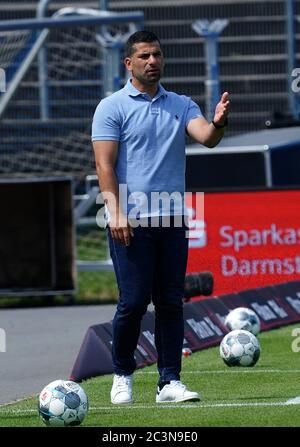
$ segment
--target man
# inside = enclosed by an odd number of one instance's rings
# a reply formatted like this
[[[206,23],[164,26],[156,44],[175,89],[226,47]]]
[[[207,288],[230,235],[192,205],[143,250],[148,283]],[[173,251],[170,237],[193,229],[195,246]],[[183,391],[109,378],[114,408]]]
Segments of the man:
[[[216,108],[213,123],[207,123],[199,108],[190,98],[166,91],[159,83],[164,67],[164,58],[158,37],[150,31],[139,31],[130,36],[126,44],[124,63],[131,76],[124,88],[101,101],[95,112],[92,129],[92,138],[99,184],[107,211],[107,232],[112,260],[114,265],[120,296],[113,322],[112,360],[115,374],[111,391],[111,402],[115,404],[130,404],[133,400],[132,394],[133,374],[136,366],[134,352],[137,345],[142,317],[152,299],[155,310],[155,342],[158,356],[157,365],[159,376],[156,403],[191,401],[200,400],[199,394],[188,390],[180,380],[183,337],[184,333],[183,316],[183,298],[188,249],[183,201],[185,184],[185,133],[206,147],[214,147],[222,139],[229,109],[228,92],[223,94]],[[182,198],[163,203],[152,200],[160,192]]]

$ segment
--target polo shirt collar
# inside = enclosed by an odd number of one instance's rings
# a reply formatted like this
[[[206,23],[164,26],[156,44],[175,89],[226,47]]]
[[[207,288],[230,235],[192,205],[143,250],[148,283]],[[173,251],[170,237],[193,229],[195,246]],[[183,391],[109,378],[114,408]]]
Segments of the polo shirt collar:
[[[132,85],[131,79],[128,79],[127,84],[126,82],[125,88],[129,96],[137,96],[141,95],[142,96],[146,95],[146,93],[141,92]],[[167,96],[167,91],[163,88],[161,84],[158,84],[158,91],[153,99],[157,99],[162,96]]]

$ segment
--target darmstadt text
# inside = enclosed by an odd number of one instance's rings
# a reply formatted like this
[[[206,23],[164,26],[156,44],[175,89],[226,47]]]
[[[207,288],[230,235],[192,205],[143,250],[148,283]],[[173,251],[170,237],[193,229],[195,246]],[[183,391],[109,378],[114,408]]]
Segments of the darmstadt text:
[[[300,273],[300,257],[297,253],[286,257],[278,256],[274,257],[254,258],[249,259],[240,257],[239,254],[246,249],[264,247],[268,246],[273,248],[275,246],[282,247],[286,246],[291,247],[300,245],[300,228],[280,228],[275,223],[271,223],[268,228],[258,229],[235,229],[229,225],[220,227],[220,245],[223,249],[230,248],[236,253],[223,254],[221,258],[221,268],[223,276],[230,276],[238,274],[242,276],[249,275],[271,275],[275,274],[290,275]],[[272,253],[271,248],[269,253]]]

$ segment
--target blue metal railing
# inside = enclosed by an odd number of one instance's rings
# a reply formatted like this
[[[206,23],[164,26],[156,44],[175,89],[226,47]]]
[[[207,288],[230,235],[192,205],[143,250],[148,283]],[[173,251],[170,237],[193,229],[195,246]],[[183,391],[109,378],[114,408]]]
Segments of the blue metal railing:
[[[99,11],[91,10],[90,14],[82,15],[78,16],[75,8],[63,8],[55,13],[52,18],[34,19],[27,19],[7,21],[0,23],[0,31],[6,31],[26,29],[37,30],[42,30],[37,36],[36,40],[32,44],[31,48],[26,57],[20,65],[12,78],[7,90],[2,96],[0,102],[0,117],[4,112],[10,101],[39,51],[45,43],[51,28],[63,28],[67,26],[97,25],[117,23],[143,23],[144,17],[143,12],[135,11],[128,13],[116,13],[105,11]],[[47,119],[48,114],[47,111],[48,105],[47,100],[47,96],[41,94],[41,108],[45,113],[41,113],[41,118]],[[47,78],[45,75],[40,82],[44,83],[41,88],[45,91],[45,86],[47,82]],[[63,15],[71,15],[71,17],[66,17],[62,18]]]
[[[140,10],[128,13],[115,13],[111,12],[107,13],[103,12],[103,16],[99,17],[84,16],[80,17],[71,17],[52,19],[54,18],[36,19],[30,19],[10,20],[4,21],[0,23],[0,31],[5,31],[27,29],[39,29],[62,28],[68,26],[95,25],[104,24],[133,22],[142,23],[144,19],[144,14]]]

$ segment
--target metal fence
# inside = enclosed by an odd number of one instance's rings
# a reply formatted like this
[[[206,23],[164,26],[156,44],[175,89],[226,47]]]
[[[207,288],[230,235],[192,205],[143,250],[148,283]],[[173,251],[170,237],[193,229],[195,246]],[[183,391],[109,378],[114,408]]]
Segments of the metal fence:
[[[300,0],[294,0],[294,17],[288,22],[288,0],[146,0],[112,0],[106,1],[84,2],[84,8],[98,8],[106,2],[112,12],[128,12],[139,9],[144,15],[144,27],[157,33],[161,40],[166,60],[166,69],[162,82],[165,88],[190,96],[199,104],[202,110],[206,112],[205,95],[206,65],[204,47],[205,40],[196,33],[192,26],[195,20],[205,19],[210,22],[217,19],[228,19],[228,24],[221,33],[219,39],[219,70],[221,91],[230,91],[232,103],[228,135],[266,128],[265,123],[275,112],[292,114],[291,95],[290,61],[293,56],[295,68],[300,66],[300,24],[297,18],[300,14]],[[47,51],[46,75],[47,81],[47,114],[41,113],[41,91],[40,87],[41,67],[37,54],[32,60],[0,120],[0,175],[4,176],[49,173],[58,175],[68,173],[73,175],[77,181],[78,190],[75,198],[83,211],[77,215],[83,224],[80,233],[92,250],[99,243],[95,227],[95,219],[81,218],[95,198],[91,192],[96,183],[91,176],[86,183],[86,176],[96,173],[90,141],[91,120],[96,106],[104,94],[103,83],[107,60],[99,39],[100,25],[92,24],[51,28],[43,46]],[[0,68],[5,69],[8,86],[21,62],[29,54],[37,40],[39,30],[25,29],[0,31]],[[28,3],[24,0],[10,1],[0,1],[0,16],[3,24],[5,20],[35,18],[38,1]],[[47,4],[45,16],[50,17],[63,6],[83,6],[81,1],[56,0]],[[128,25],[115,23],[106,27],[112,36],[127,32]],[[293,95],[294,106],[299,107],[299,93]],[[120,59],[119,64],[122,85],[125,76]],[[291,37],[295,37],[293,50],[291,53]],[[289,32],[291,23],[294,29],[292,36]]]
[[[7,75],[7,88],[0,98],[1,123],[0,172],[3,176],[14,176],[52,173],[59,176],[67,172],[72,174],[77,181],[74,199],[77,230],[78,268],[84,270],[96,267],[87,261],[95,261],[95,253],[99,251],[100,237],[95,218],[95,212],[89,217],[87,212],[95,211],[95,200],[99,190],[95,179],[91,185],[88,174],[94,172],[94,161],[90,139],[91,118],[100,99],[114,89],[120,88],[122,75],[119,49],[120,43],[126,34],[130,34],[138,28],[143,16],[141,12],[104,14],[100,17],[96,10],[68,9],[62,8],[49,19],[41,19],[25,24],[19,21],[15,23],[2,23],[0,58],[0,64]],[[97,261],[96,268],[103,270],[113,270],[106,250],[102,250],[103,262]]]
[[[110,0],[107,4],[112,11],[130,11],[137,8],[145,14],[145,27],[154,30],[161,39],[166,58],[165,76],[162,80],[165,87],[181,94],[191,95],[206,113],[205,96],[206,70],[204,52],[204,39],[193,30],[192,25],[196,19],[206,19],[210,21],[220,18],[230,21],[219,37],[219,69],[221,90],[229,90],[232,99],[231,122],[227,135],[265,128],[266,122],[275,111],[291,113],[291,98],[289,56],[291,46],[288,34],[287,0],[260,1],[216,0],[187,0],[183,1],[155,0]],[[83,158],[89,139],[90,124],[94,109],[102,95],[103,68],[103,54],[97,38],[97,26],[80,27],[52,30],[47,42],[50,123],[39,122],[40,113],[38,101],[38,62],[33,63],[1,120],[1,152],[6,154],[1,164],[0,173],[58,170],[79,173],[84,169],[88,174],[94,170],[92,158]],[[18,57],[30,48],[34,38],[30,30],[0,32],[0,68],[12,70],[11,63],[18,63]],[[0,6],[1,18],[5,19],[34,17],[39,2],[1,1]],[[300,12],[300,0],[295,0],[295,18],[294,23],[295,38],[294,58],[296,67],[300,62],[300,24],[296,17]],[[48,17],[61,6],[79,6],[80,1],[55,1],[49,3],[45,13]],[[26,146],[32,148],[28,157],[24,156],[24,136],[26,136]],[[94,2],[86,2],[85,6],[99,7],[101,0]],[[15,157],[11,157],[11,149],[14,153],[17,147],[23,150]],[[61,148],[58,156],[52,146]]]
[[[66,18],[64,26],[58,25],[58,20],[51,19],[51,29],[34,30],[36,23],[31,21],[27,28],[18,29],[19,21],[15,24],[3,24],[1,34],[0,65],[7,73],[7,90],[0,98],[1,134],[0,173],[6,175],[41,173],[72,173],[77,179],[84,179],[86,175],[94,171],[94,163],[90,141],[91,120],[96,107],[101,98],[108,94],[107,89],[109,79],[116,83],[109,90],[120,88],[121,61],[119,56],[115,70],[116,79],[109,69],[108,56],[115,60],[119,53],[114,50],[114,45],[125,32],[133,29],[133,24],[140,21],[142,14],[112,14],[117,16],[114,22],[105,24],[105,37],[102,33],[98,16],[98,24],[90,23],[97,11],[60,9],[60,16],[64,13]],[[79,11],[83,18],[73,18]],[[47,24],[50,29],[50,21],[46,18]],[[111,41],[107,41],[107,36],[111,37]],[[108,71],[112,76],[106,76]]]
[[[203,39],[196,35],[191,26],[196,19],[206,19],[210,21],[217,19],[228,19],[229,23],[220,35],[219,42],[219,67],[221,90],[230,92],[232,101],[229,133],[241,133],[265,128],[265,123],[274,112],[292,113],[290,102],[291,84],[289,74],[288,58],[291,45],[288,34],[287,0],[250,1],[226,0],[142,1],[110,0],[111,10],[124,11],[135,6],[143,10],[145,15],[145,27],[151,29],[160,36],[165,53],[167,66],[163,82],[167,89],[171,89],[183,94],[191,95],[205,111],[205,96],[204,81],[206,77]],[[300,13],[300,0],[294,0],[294,4],[295,66],[300,66],[300,25],[296,18]]]
[[[219,18],[228,20],[228,24],[221,33],[219,39],[219,69],[221,90],[230,92],[232,101],[230,123],[227,135],[265,128],[265,123],[274,112],[291,113],[291,85],[289,61],[290,43],[288,32],[287,8],[288,0],[259,1],[225,0],[187,0],[183,1],[155,0],[111,0],[106,2],[112,12],[129,12],[133,9],[141,10],[145,17],[144,27],[156,32],[161,39],[166,59],[166,69],[162,82],[166,88],[192,97],[206,114],[205,89],[206,71],[204,38],[197,35],[192,26],[197,18],[212,21]],[[0,174],[51,172],[69,172],[79,178],[94,172],[94,164],[90,147],[90,128],[92,115],[103,93],[103,66],[107,66],[97,35],[99,27],[90,25],[52,29],[47,40],[47,75],[49,114],[41,118],[39,84],[41,65],[36,57],[1,119],[1,153]],[[35,38],[33,30],[23,29],[16,31],[0,31],[0,67],[7,70],[8,81],[14,67],[32,46]],[[1,18],[5,19],[34,17],[39,2],[2,2],[0,6]],[[300,62],[300,24],[296,17],[300,12],[300,0],[295,0],[295,45],[294,58],[296,67]],[[49,3],[44,15],[50,16],[62,6],[78,6],[82,2],[57,0]],[[85,6],[99,7],[100,1],[86,2]],[[295,102],[299,107],[299,95],[292,94]],[[120,25],[111,32],[125,31]],[[17,6],[8,8],[8,4]]]

